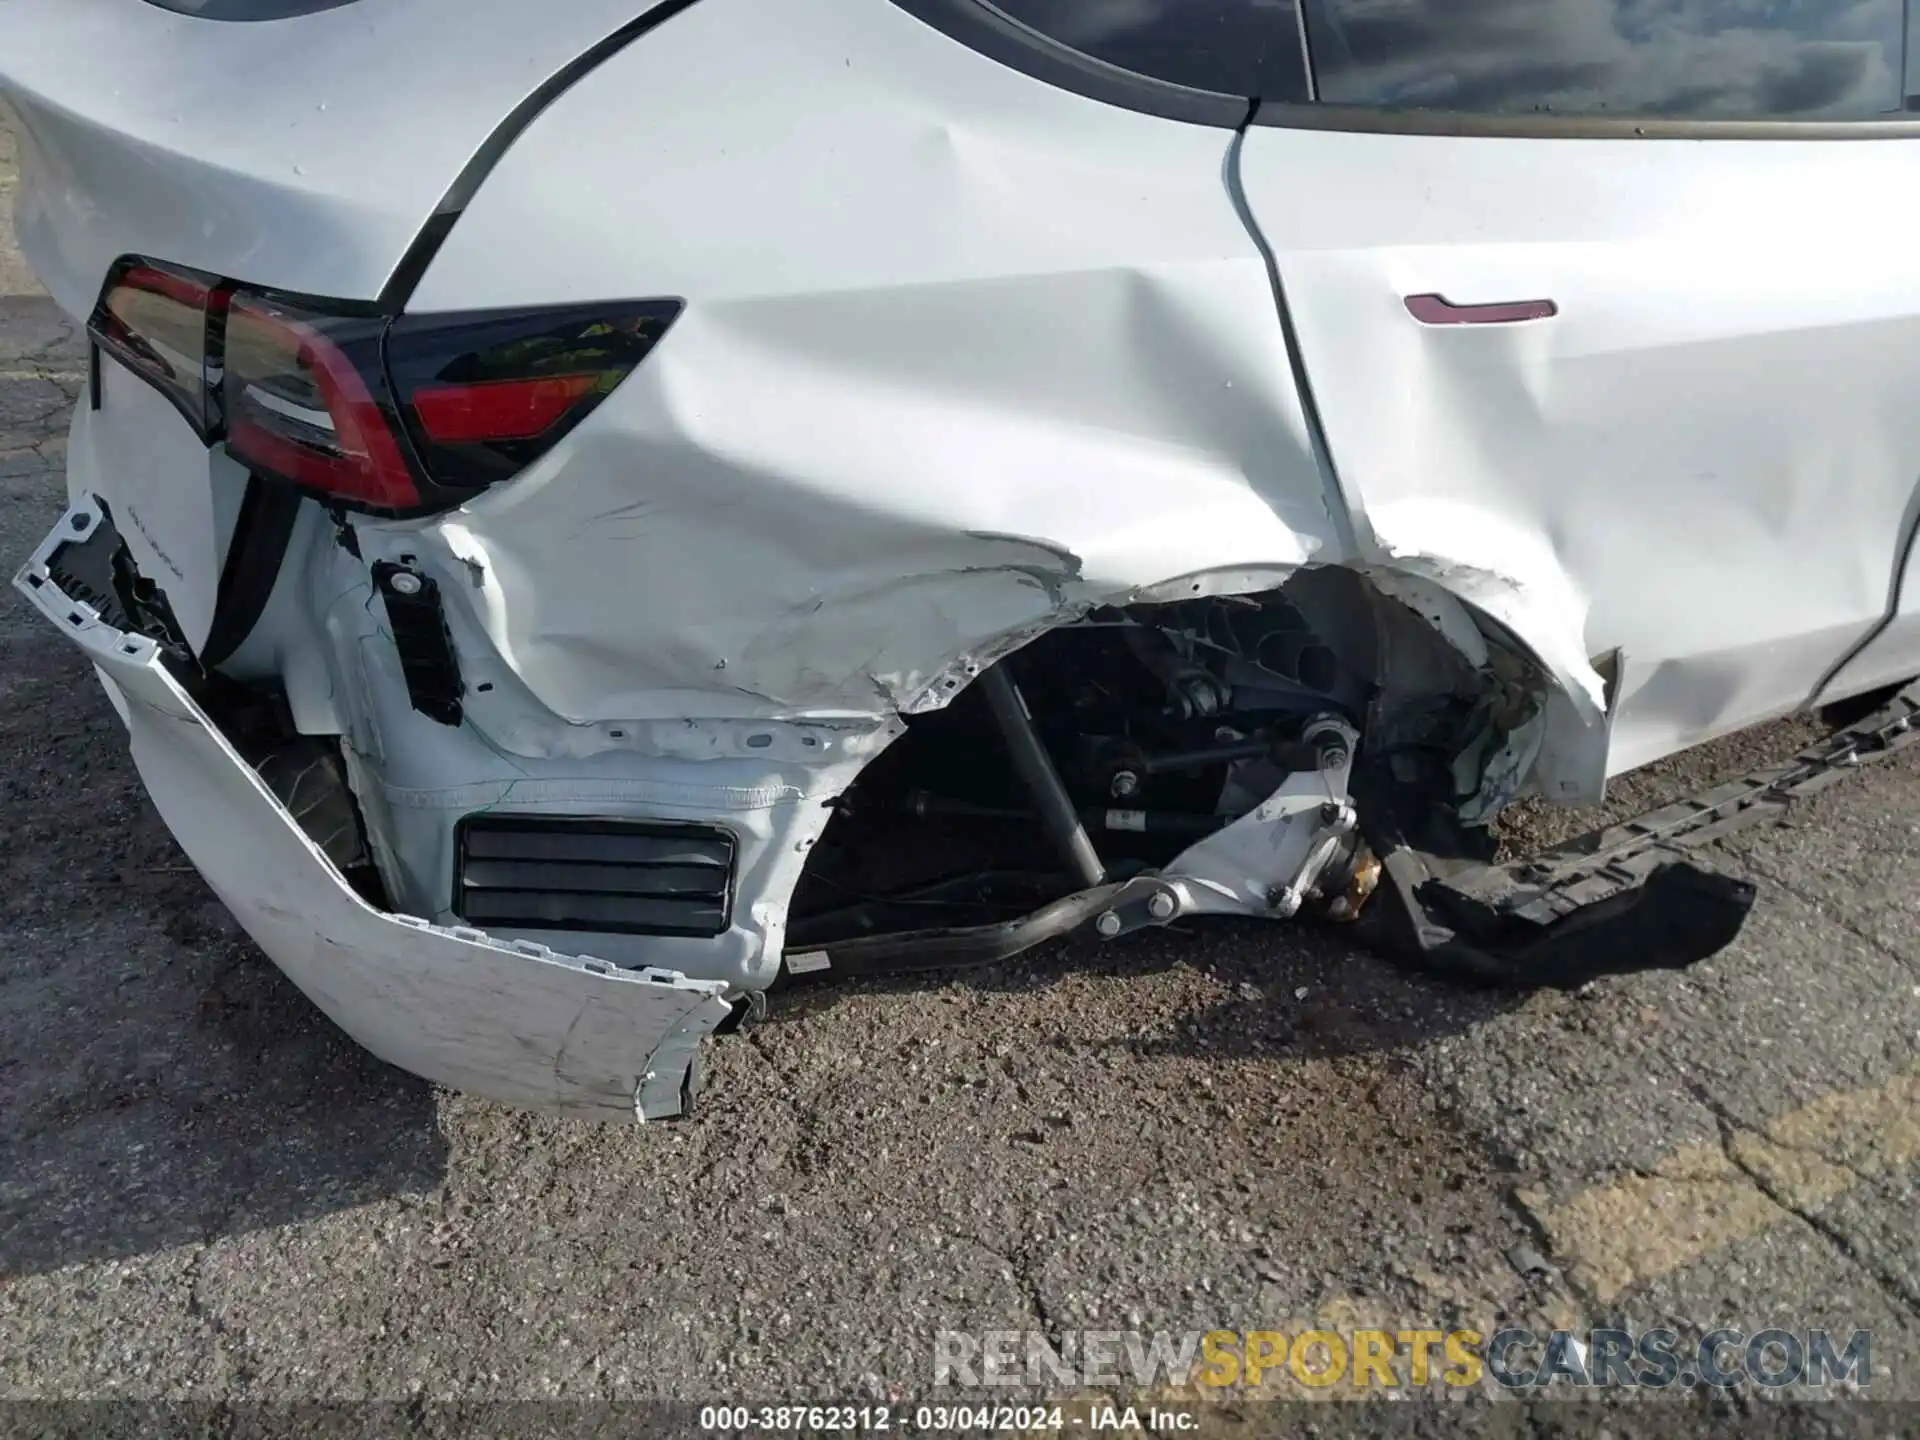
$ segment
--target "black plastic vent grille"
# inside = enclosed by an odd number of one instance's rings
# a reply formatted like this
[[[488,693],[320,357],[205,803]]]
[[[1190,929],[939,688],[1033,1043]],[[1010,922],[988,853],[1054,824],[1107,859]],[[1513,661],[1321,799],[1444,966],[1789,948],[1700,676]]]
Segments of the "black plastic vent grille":
[[[445,725],[458,726],[462,721],[464,684],[441,605],[437,582],[410,566],[381,561],[371,567],[376,586],[380,589],[390,622],[393,641],[413,709]]]
[[[701,937],[722,934],[729,926],[736,841],[729,832],[711,827],[593,818],[480,815],[463,819],[457,831],[455,911],[463,919],[480,927]]]

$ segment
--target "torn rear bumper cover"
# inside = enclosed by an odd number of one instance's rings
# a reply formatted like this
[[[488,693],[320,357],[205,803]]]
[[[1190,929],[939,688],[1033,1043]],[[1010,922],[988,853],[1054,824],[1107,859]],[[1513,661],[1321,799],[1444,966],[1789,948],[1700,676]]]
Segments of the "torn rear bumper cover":
[[[61,593],[46,564],[59,545],[85,537],[99,517],[80,506],[62,520],[16,581],[19,590],[93,662],[125,722],[135,762],[159,812],[216,893],[275,964],[350,1037],[384,1060],[439,1083],[515,1104],[619,1118],[659,1119],[684,1114],[698,1086],[697,1045],[731,1013],[726,984],[659,969],[627,970],[525,941],[501,942],[476,929],[440,926],[374,909],[359,896],[171,672],[155,640],[116,628],[86,601]]]

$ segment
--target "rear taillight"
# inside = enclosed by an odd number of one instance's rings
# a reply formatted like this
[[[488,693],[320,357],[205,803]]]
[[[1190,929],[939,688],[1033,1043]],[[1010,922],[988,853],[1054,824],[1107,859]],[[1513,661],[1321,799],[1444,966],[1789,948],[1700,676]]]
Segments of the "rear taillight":
[[[89,327],[98,346],[169,396],[207,443],[225,442],[231,455],[259,475],[292,484],[349,507],[392,513],[420,513],[446,508],[524,469],[581,422],[659,341],[681,309],[678,301],[627,302],[521,311],[383,317],[354,304],[295,299],[230,285],[137,258],[116,265]]]
[[[211,319],[226,296],[212,280],[128,259],[116,265],[90,320],[89,331],[101,348],[160,390],[204,438],[212,431],[210,368],[213,340]]]
[[[382,407],[379,353],[384,320],[334,317],[241,291],[230,302],[225,333],[225,420],[229,453],[253,470],[335,498],[385,510],[401,511],[419,508],[423,499],[389,411]]]
[[[578,424],[634,369],[665,333],[681,308],[676,301],[590,306],[530,312],[497,312],[399,317],[387,334],[387,361],[395,392],[423,468],[437,485],[475,489],[512,476],[541,455]]]

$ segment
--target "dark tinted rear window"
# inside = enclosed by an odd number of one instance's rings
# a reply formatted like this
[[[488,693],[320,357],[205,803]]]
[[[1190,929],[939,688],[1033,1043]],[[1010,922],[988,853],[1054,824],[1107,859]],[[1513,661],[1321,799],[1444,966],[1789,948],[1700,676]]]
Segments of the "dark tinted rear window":
[[[292,18],[357,3],[357,0],[147,0],[161,8],[206,19],[236,21],[259,21]]]
[[[1480,113],[1633,114],[1713,119],[1864,119],[1904,110],[1905,0],[1305,0],[1320,100],[1332,103],[1425,107]]]
[[[1293,102],[1307,98],[1300,20],[1293,0],[994,0],[991,7],[1070,49],[1136,74],[1218,94]]]

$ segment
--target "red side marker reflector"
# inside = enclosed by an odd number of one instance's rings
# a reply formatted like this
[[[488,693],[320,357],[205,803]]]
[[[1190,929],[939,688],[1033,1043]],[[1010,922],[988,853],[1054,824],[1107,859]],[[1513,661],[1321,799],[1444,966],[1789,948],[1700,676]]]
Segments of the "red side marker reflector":
[[[1435,326],[1509,324],[1552,318],[1558,314],[1558,305],[1549,299],[1474,305],[1454,305],[1438,293],[1404,297],[1407,310],[1419,323]]]
[[[602,377],[596,373],[423,388],[413,393],[411,402],[418,421],[432,441],[442,444],[472,444],[533,439],[543,433],[566,415],[578,401],[598,388]]]

